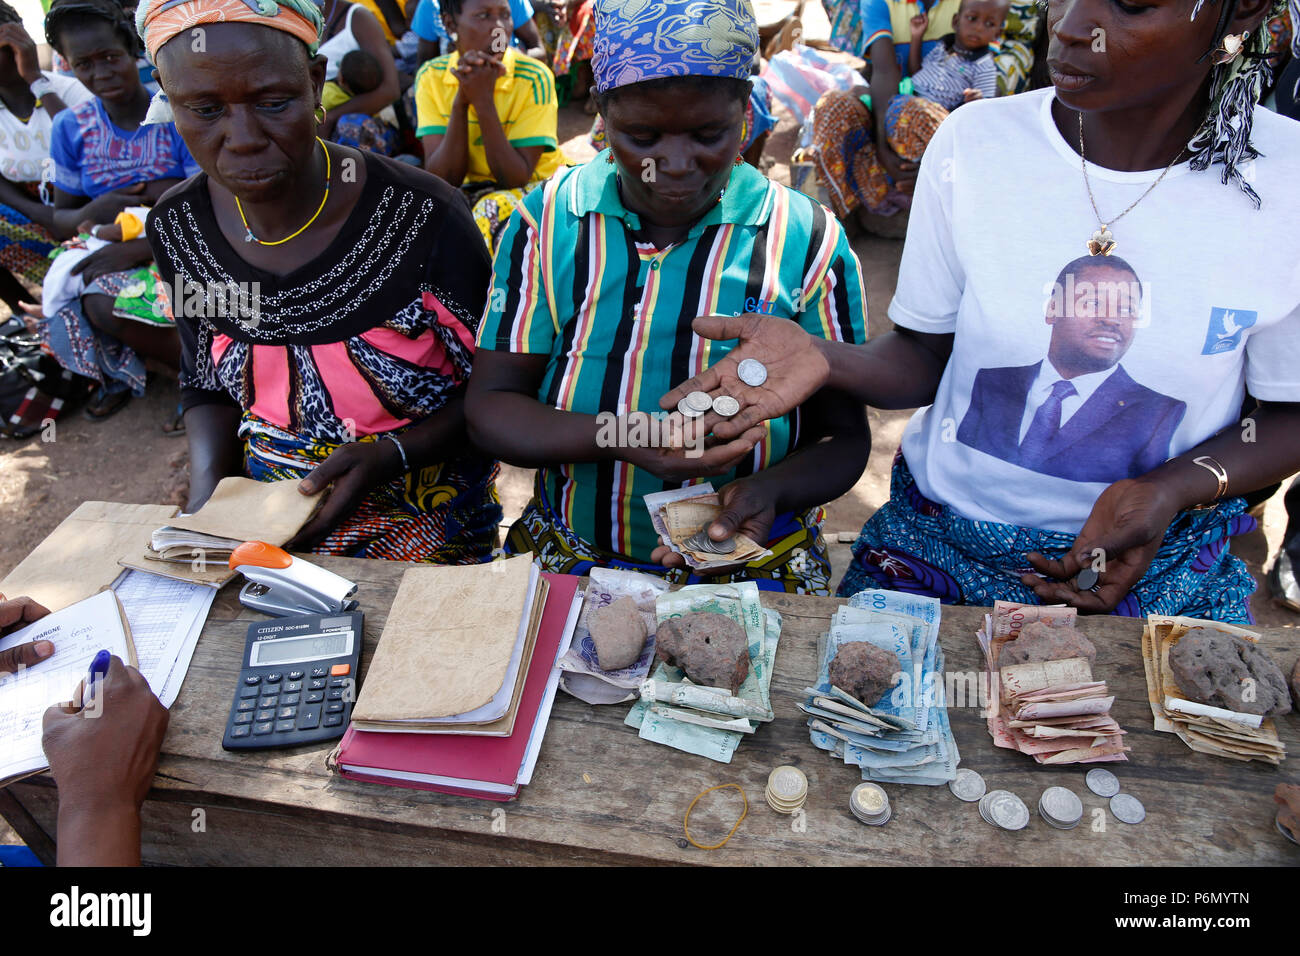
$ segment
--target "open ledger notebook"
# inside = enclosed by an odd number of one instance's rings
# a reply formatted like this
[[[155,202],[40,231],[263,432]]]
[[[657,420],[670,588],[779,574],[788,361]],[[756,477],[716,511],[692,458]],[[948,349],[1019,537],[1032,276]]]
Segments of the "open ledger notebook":
[[[0,786],[49,768],[42,748],[43,716],[47,707],[72,700],[78,684],[87,676],[90,665],[99,650],[106,649],[134,667],[138,664],[125,613],[114,592],[107,590],[47,616],[22,629],[0,639],[0,650],[38,640],[50,640],[56,649],[51,657],[13,674],[0,674]]]

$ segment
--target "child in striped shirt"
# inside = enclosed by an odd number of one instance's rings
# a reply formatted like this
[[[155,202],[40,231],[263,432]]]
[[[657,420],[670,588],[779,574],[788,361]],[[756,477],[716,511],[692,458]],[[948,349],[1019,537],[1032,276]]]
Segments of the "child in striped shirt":
[[[924,11],[910,20],[912,37],[908,53],[908,71],[912,80],[913,94],[931,101],[950,111],[975,99],[997,96],[997,72],[991,45],[1003,34],[1010,0],[964,0],[952,21],[954,32],[945,36],[922,58],[922,38],[929,25],[928,15]]]

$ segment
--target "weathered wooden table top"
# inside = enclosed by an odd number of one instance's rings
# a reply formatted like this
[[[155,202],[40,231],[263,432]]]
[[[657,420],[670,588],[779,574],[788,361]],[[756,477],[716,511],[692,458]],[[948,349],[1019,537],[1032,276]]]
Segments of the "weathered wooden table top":
[[[1085,767],[1047,768],[1018,753],[995,748],[974,700],[949,712],[963,767],[978,770],[990,786],[1019,793],[1034,814],[1026,830],[1003,832],[982,821],[976,805],[958,801],[946,787],[886,785],[895,815],[884,828],[861,825],[847,807],[860,772],[814,747],[797,704],[816,675],[816,644],[839,600],[765,593],[764,604],[781,612],[784,624],[771,687],[776,719],[743,741],[729,766],[642,740],[623,723],[629,704],[591,706],[559,692],[532,783],[506,804],[344,780],[326,770],[329,745],[238,754],[224,752],[220,743],[249,622],[262,618],[237,603],[238,586],[228,586],[217,596],[171,719],[159,772],[144,813],[146,862],[197,864],[520,862],[746,864],[1030,864],[1034,865],[1153,864],[1300,864],[1300,850],[1275,830],[1274,785],[1300,780],[1300,717],[1289,715],[1276,723],[1292,757],[1279,768],[1195,754],[1174,736],[1153,732],[1140,653],[1141,621],[1124,618],[1085,618],[1080,625],[1098,648],[1095,672],[1117,696],[1112,713],[1128,732],[1129,762],[1105,764],[1147,808],[1144,824],[1120,824],[1084,785]],[[704,852],[684,842],[683,814],[698,792],[720,783],[740,783],[748,798],[748,815],[725,848]],[[362,680],[405,564],[312,557],[357,582],[367,624]],[[980,672],[983,663],[974,634],[983,616],[980,608],[944,607],[941,634],[948,672]],[[762,799],[768,772],[782,763],[801,767],[810,789],[802,818],[778,815]],[[720,841],[740,811],[740,794],[725,789],[703,798],[691,818],[692,833],[700,844]],[[1043,788],[1066,785],[1083,799],[1085,818],[1074,831],[1055,831],[1033,811]],[[54,789],[47,776],[15,784],[9,790],[47,833],[54,833]],[[1288,672],[1300,651],[1300,629],[1266,628],[1262,643]]]

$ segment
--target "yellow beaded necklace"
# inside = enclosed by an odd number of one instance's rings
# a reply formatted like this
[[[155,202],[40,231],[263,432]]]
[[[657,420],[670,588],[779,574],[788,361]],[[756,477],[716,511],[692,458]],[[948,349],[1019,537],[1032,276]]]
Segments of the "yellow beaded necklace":
[[[331,172],[331,161],[329,152],[323,140],[317,135],[316,140],[324,148],[327,167],[324,194],[319,206],[311,218],[299,229],[290,235],[280,240],[272,241],[261,240],[255,237],[248,224],[238,196],[235,197],[236,206],[246,231],[245,242],[254,242],[267,246],[275,246],[288,242],[302,233],[317,219],[323,210],[329,195]]]

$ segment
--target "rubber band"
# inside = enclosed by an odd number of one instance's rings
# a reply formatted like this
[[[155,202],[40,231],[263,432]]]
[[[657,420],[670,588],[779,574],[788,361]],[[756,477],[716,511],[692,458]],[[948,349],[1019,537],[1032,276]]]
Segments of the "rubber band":
[[[741,823],[748,814],[748,801],[744,789],[737,783],[725,783],[708,788],[703,791],[692,800],[686,812],[683,823],[686,838],[691,845],[702,850],[715,850],[724,846],[736,832]],[[701,845],[692,837],[689,831],[689,818],[690,814],[700,799],[709,793],[723,788],[736,788],[741,794],[744,802],[742,813],[726,836],[719,843],[711,845]]]

